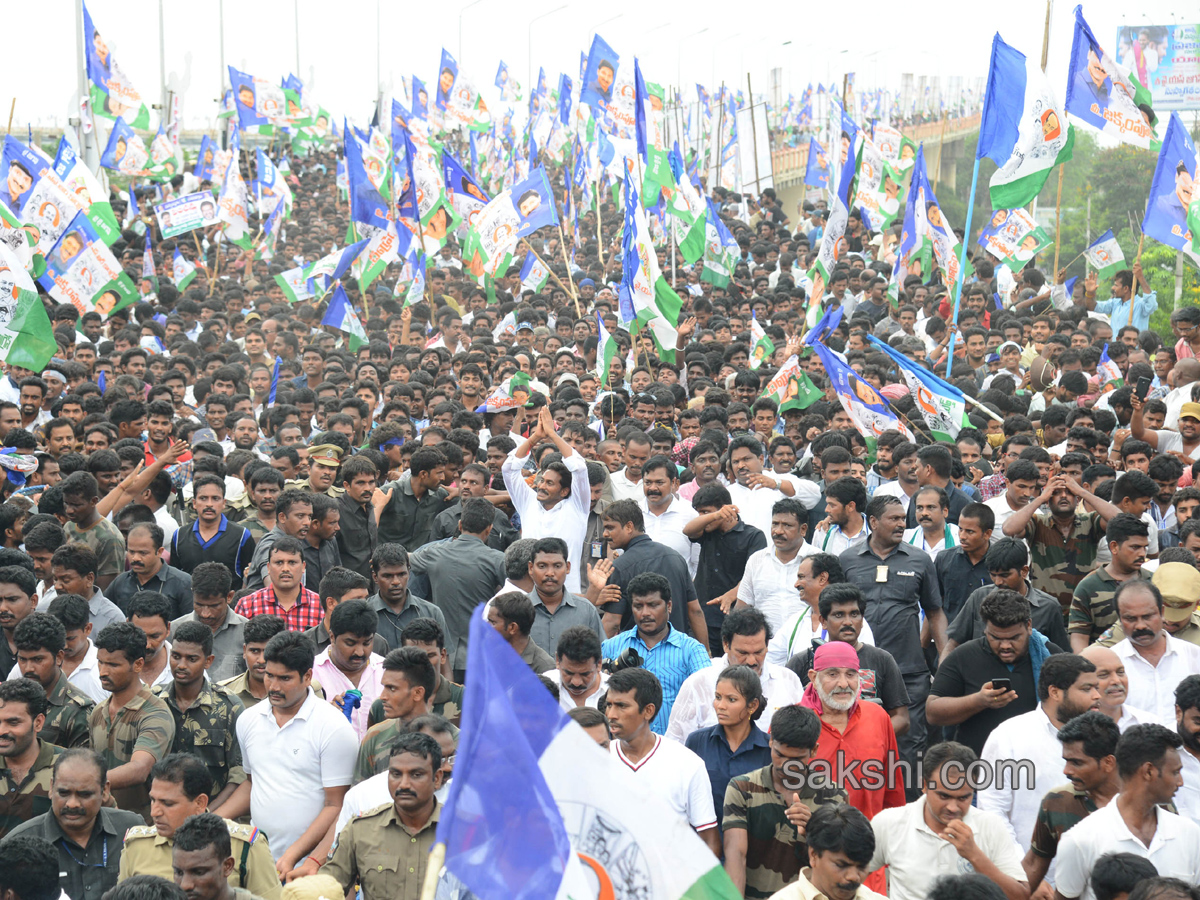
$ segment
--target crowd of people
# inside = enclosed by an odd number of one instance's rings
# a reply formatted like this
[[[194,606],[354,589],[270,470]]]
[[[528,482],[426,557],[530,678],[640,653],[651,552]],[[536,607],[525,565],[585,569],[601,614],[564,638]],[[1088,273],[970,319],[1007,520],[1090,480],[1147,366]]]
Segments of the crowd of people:
[[[467,277],[454,240],[430,259],[424,299],[404,306],[389,272],[369,290],[341,281],[368,334],[361,346],[323,321],[324,297],[288,305],[274,275],[327,254],[348,230],[332,153],[291,160],[295,209],[268,264],[216,240],[155,240],[156,279],[139,302],[103,316],[46,300],[59,352],[41,373],[8,364],[0,384],[0,898],[12,900],[122,900],[334,897],[359,887],[365,900],[418,898],[455,760],[473,617],[481,614],[640,789],[686,818],[745,898],[1151,898],[1200,896],[1200,467],[1200,309],[1177,310],[1170,341],[1148,327],[1158,303],[1137,262],[1102,291],[1093,273],[1062,303],[1062,274],[1027,265],[1010,295],[998,292],[995,264],[978,251],[955,327],[952,292],[937,275],[908,277],[893,304],[885,296],[900,226],[873,235],[853,212],[821,306],[844,311],[826,344],[891,402],[905,429],[863,434],[802,342],[809,302],[802,279],[823,234],[824,200],[787,212],[771,189],[751,199],[713,192],[742,252],[726,286],[658,250],[682,304],[674,353],[618,326],[621,210],[608,202],[585,215],[587,238],[542,290],[523,290],[518,263],[486,290]],[[867,336],[942,374],[956,328],[952,382],[972,399],[968,420],[951,441],[934,440],[902,376]],[[781,410],[764,388],[795,353],[821,396]],[[113,250],[128,268],[140,265],[147,218],[134,221]],[[181,293],[169,279],[175,249],[196,262],[198,278]],[[759,368],[750,366],[752,317],[777,348]],[[597,319],[620,345],[601,383]],[[555,235],[533,234],[520,249],[564,260]],[[495,390],[519,372],[528,377],[528,401]],[[1104,348],[1122,378],[1098,368]]]

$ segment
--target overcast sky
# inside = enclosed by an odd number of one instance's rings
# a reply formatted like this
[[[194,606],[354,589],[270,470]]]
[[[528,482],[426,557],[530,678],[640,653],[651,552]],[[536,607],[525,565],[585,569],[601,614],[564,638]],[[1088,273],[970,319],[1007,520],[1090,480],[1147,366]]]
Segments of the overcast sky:
[[[753,0],[749,2],[612,0],[603,4],[566,0],[499,0],[380,3],[369,0],[227,0],[224,19],[224,61],[254,75],[275,80],[293,70],[311,87],[313,97],[337,116],[366,121],[382,79],[384,93],[402,96],[401,84],[413,74],[432,84],[444,45],[496,109],[500,105],[493,81],[500,58],[526,88],[528,66],[544,66],[553,85],[562,71],[577,79],[579,56],[597,30],[621,56],[621,69],[637,55],[646,80],[684,85],[685,98],[693,96],[696,80],[715,88],[723,81],[744,88],[748,72],[756,94],[768,90],[770,68],[783,68],[783,92],[800,92],[809,81],[840,82],[844,72],[855,70],[860,90],[877,85],[898,89],[901,73],[972,78],[985,76],[992,33],[999,30],[1006,41],[1035,58],[1041,51],[1046,6],[1044,0],[1006,0],[1000,3],[965,3],[960,0],[924,0],[920,3]],[[15,123],[51,124],[77,112],[77,63],[72,0],[51,0],[47,3],[10,3],[0,101],[4,116],[16,93]],[[183,90],[185,123],[192,128],[206,128],[215,114],[221,83],[218,1],[164,0],[167,82]],[[89,0],[88,11],[121,66],[149,103],[160,102],[159,0]],[[1082,10],[1102,45],[1112,53],[1120,25],[1173,24],[1177,13],[1197,22],[1196,7],[1173,0],[1144,0],[1140,3],[1092,0]],[[1072,31],[1073,3],[1057,0],[1053,8],[1048,69],[1061,98]],[[57,28],[59,41],[33,39]]]

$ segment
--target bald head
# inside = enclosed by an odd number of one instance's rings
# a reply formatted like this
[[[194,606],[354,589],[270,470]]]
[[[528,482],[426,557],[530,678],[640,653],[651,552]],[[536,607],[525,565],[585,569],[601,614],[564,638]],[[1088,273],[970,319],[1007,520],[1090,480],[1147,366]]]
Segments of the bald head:
[[[1099,682],[1100,698],[1100,710],[1115,721],[1119,720],[1128,690],[1128,681],[1121,658],[1110,648],[1092,644],[1077,654],[1095,664]]]
[[[1174,384],[1177,387],[1200,380],[1200,362],[1194,358],[1187,358],[1177,361],[1172,370],[1174,377]]]

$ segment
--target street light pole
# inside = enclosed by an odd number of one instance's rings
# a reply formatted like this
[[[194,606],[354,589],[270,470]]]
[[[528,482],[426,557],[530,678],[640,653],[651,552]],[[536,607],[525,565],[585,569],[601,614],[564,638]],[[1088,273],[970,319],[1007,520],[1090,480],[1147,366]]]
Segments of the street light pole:
[[[297,77],[299,77],[300,67],[300,39],[299,12],[298,8],[299,0],[294,0],[294,14],[295,36],[295,61]]]
[[[165,124],[167,115],[168,97],[165,68],[165,37],[163,0],[158,0],[160,51],[160,83],[161,109],[160,120]]]
[[[464,15],[467,10],[483,2],[483,0],[473,0],[460,10],[458,25],[458,61],[461,66],[463,60],[462,37],[463,30],[462,28]]]
[[[533,83],[532,72],[532,39],[533,25],[537,22],[550,16],[566,8],[568,4],[564,3],[556,8],[531,19],[528,28],[528,44],[527,48],[528,58],[528,85],[531,92],[537,88]]]

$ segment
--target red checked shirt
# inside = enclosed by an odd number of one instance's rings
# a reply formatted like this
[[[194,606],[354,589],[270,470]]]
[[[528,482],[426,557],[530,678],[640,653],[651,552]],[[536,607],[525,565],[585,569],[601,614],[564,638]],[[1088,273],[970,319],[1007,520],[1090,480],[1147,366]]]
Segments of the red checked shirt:
[[[238,601],[235,611],[240,615],[248,619],[261,614],[277,615],[283,618],[289,631],[303,631],[314,628],[322,622],[323,614],[318,594],[302,586],[296,603],[289,609],[285,609],[278,603],[273,586],[269,585],[265,588],[247,595]]]

